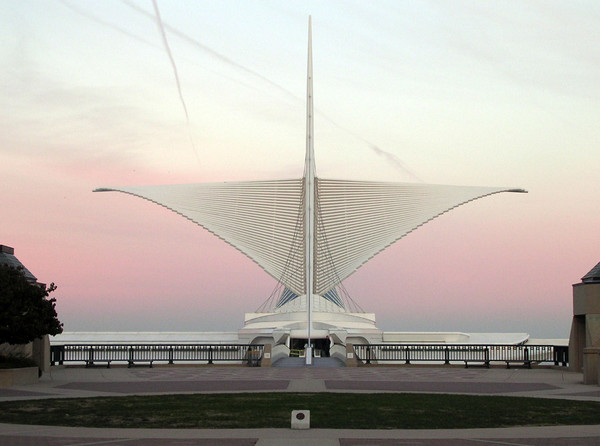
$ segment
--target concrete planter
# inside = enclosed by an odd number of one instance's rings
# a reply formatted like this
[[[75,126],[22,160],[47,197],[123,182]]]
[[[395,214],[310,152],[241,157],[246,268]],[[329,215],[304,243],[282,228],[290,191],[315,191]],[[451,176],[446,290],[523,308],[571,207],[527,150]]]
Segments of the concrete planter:
[[[18,385],[25,385],[37,383],[39,380],[39,371],[38,367],[23,367],[25,368],[5,369],[0,369],[0,387],[8,387]]]

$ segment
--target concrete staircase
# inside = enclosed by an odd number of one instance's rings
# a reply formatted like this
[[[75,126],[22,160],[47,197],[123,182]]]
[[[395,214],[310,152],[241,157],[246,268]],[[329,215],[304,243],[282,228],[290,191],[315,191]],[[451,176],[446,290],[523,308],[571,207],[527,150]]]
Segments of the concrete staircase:
[[[279,360],[272,364],[273,367],[279,367],[296,368],[307,367],[328,368],[345,367],[345,364],[340,360],[336,358],[330,357],[325,358],[319,357],[314,357],[312,366],[306,366],[305,362],[305,358],[299,357],[287,357]]]

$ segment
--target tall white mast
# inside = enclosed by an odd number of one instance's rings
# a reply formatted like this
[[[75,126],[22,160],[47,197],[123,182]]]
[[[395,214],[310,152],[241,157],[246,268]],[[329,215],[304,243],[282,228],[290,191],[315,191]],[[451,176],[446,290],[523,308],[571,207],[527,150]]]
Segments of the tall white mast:
[[[305,206],[304,210],[305,220],[304,218],[305,237],[305,263],[307,315],[307,336],[306,365],[312,365],[311,329],[312,331],[312,303],[313,287],[314,265],[314,228],[315,220],[314,216],[315,208],[315,175],[313,113],[312,46],[312,33],[311,18],[309,15],[308,44],[307,94],[307,128],[306,151],[304,177],[305,184],[304,199]]]

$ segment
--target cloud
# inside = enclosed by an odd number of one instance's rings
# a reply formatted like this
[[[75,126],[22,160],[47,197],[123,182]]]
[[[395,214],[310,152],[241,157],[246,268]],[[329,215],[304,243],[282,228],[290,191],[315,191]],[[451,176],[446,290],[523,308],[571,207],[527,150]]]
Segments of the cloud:
[[[480,3],[466,7],[438,1],[434,5],[449,19],[441,21],[439,39],[456,53],[477,64],[483,69],[489,69],[498,76],[529,91],[539,91],[571,96],[580,99],[588,100],[592,97],[600,97],[597,80],[600,74],[600,18],[592,13],[569,6],[530,3],[514,9],[504,3]],[[459,25],[470,23],[468,30]]]

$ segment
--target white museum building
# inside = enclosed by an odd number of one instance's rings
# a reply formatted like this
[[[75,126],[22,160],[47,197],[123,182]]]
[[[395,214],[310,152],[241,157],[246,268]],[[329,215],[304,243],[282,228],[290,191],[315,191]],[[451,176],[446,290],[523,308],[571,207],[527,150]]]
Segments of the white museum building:
[[[345,292],[342,282],[376,255],[422,225],[447,212],[469,202],[503,192],[526,192],[519,188],[452,186],[414,183],[338,180],[319,177],[316,170],[313,131],[312,37],[309,22],[305,160],[303,177],[279,180],[100,188],[95,191],[118,191],[148,200],[179,214],[212,233],[252,260],[279,283],[278,291],[255,312],[246,314],[244,326],[234,333],[160,333],[161,341],[172,342],[200,341],[272,344],[273,360],[299,350],[303,356],[305,348],[313,346],[317,355],[326,336],[333,341],[332,356],[338,348],[343,355],[346,343],[420,342],[429,343],[466,343],[491,342],[490,335],[458,333],[387,333],[377,328],[375,314],[363,311]],[[494,343],[526,343],[528,334],[494,334]],[[118,341],[118,337],[128,335],[114,333],[102,341]],[[62,343],[69,341],[69,333],[60,336]],[[155,336],[148,332],[146,339]]]

